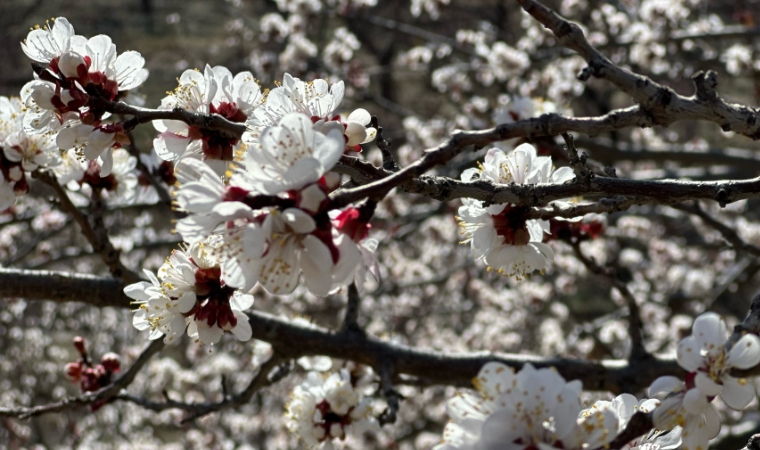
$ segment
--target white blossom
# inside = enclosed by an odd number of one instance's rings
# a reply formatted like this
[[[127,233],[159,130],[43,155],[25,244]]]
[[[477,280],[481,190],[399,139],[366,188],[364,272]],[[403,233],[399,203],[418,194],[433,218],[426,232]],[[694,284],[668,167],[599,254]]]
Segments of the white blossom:
[[[447,410],[451,421],[444,430],[442,443],[434,447],[434,450],[473,450],[522,449],[535,447],[544,449],[557,448],[577,450],[602,447],[614,438],[618,427],[618,418],[611,410],[600,410],[582,415],[579,395],[582,387],[579,381],[567,382],[553,369],[536,369],[528,362],[517,375],[511,368],[500,363],[492,362],[483,366],[478,375],[473,381],[478,393],[461,392],[447,403]]]
[[[678,345],[677,357],[679,365],[688,371],[696,374],[694,380],[695,386],[707,397],[719,395],[728,406],[735,409],[744,409],[755,397],[755,386],[746,379],[737,379],[730,375],[732,368],[747,369],[754,367],[760,363],[760,338],[753,334],[746,334],[726,349],[727,330],[725,324],[719,315],[709,312],[701,315],[694,321],[692,335],[685,338]]]
[[[349,370],[343,369],[339,372],[329,374],[310,371],[303,383],[295,388],[287,408],[286,416],[288,429],[299,436],[308,448],[329,448],[333,439],[343,439],[348,435],[359,435],[366,431],[378,428],[376,420],[372,415],[372,398],[363,396],[361,383],[354,385]]]
[[[508,204],[496,204],[485,207],[481,201],[463,198],[458,217],[460,229],[465,236],[463,243],[470,243],[476,260],[483,258],[490,268],[496,269],[499,273],[519,279],[536,270],[543,271],[553,258],[554,252],[547,244],[543,243],[543,233],[549,231],[548,221],[528,220],[523,219],[523,214],[529,209]],[[574,177],[572,170],[566,167],[553,171],[551,158],[537,156],[535,148],[528,144],[522,144],[508,155],[496,148],[489,150],[480,169],[468,169],[462,175],[462,181],[486,180],[493,183],[522,185],[544,183],[561,183]]]
[[[654,380],[649,389],[649,395],[653,397],[658,396],[662,399],[660,404],[654,411],[653,422],[657,430],[671,430],[678,426],[682,428],[683,450],[707,450],[710,440],[719,434],[721,424],[720,417],[716,409],[698,388],[693,387],[693,377],[690,383],[692,387],[675,377],[671,376],[664,376]]]

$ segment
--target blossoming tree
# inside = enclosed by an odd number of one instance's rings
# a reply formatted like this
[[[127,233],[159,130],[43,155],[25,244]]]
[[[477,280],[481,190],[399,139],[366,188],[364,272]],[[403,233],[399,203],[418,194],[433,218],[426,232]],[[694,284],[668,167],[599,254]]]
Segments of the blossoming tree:
[[[11,446],[195,446],[216,448],[649,449],[686,449],[758,447],[756,377],[760,370],[760,296],[755,297],[760,269],[760,181],[754,141],[760,138],[758,71],[755,14],[747,7],[703,6],[694,1],[561,2],[555,10],[535,0],[511,0],[490,13],[479,4],[472,23],[447,36],[435,24],[466,19],[450,0],[415,0],[405,9],[409,22],[385,18],[396,2],[277,0],[275,10],[251,19],[241,2],[228,2],[232,12],[255,22],[258,43],[243,64],[177,64],[176,87],[152,103],[139,94],[150,86],[151,50],[119,52],[108,34],[79,35],[72,18],[58,17],[18,38],[31,66],[23,88],[0,98],[0,278],[3,384],[0,438]],[[246,20],[235,18],[230,29],[253,42]],[[718,71],[736,81],[719,93]],[[366,30],[363,23],[387,30],[388,40]],[[415,114],[423,99],[433,105],[431,114]]]

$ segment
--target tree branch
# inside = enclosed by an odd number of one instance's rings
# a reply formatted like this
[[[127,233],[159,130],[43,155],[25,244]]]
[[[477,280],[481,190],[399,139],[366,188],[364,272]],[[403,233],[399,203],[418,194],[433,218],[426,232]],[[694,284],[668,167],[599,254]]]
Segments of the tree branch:
[[[605,268],[599,265],[592,259],[583,254],[580,248],[580,242],[576,241],[571,243],[575,256],[586,266],[588,270],[595,274],[605,276],[618,291],[626,302],[628,309],[628,318],[629,324],[628,333],[631,340],[631,350],[629,358],[633,362],[651,357],[644,348],[642,332],[643,326],[638,305],[633,295],[624,282],[619,279],[614,268]]]
[[[757,109],[735,104],[728,104],[717,95],[717,74],[713,71],[696,73],[693,78],[696,89],[695,95],[690,97],[681,96],[672,89],[664,86],[646,77],[617,66],[588,42],[580,26],[563,18],[536,0],[518,0],[523,9],[546,27],[553,32],[559,44],[577,53],[588,63],[587,73],[598,78],[605,79],[630,96],[656,124],[666,126],[680,120],[704,120],[716,123],[725,131],[733,131],[754,139],[760,139],[760,125]]]
[[[82,405],[104,404],[114,399],[121,390],[129,386],[132,382],[137,374],[152,356],[160,351],[165,345],[162,340],[155,340],[145,349],[126,372],[109,385],[95,392],[82,395],[78,397],[70,397],[55,403],[29,408],[25,407],[17,408],[4,408],[0,407],[0,416],[9,416],[23,419],[48,413],[64,411]]]
[[[115,399],[134,403],[152,411],[157,412],[172,409],[179,409],[190,414],[181,420],[183,424],[214,412],[238,407],[248,403],[255,393],[261,389],[279,380],[281,376],[269,376],[270,372],[286,360],[280,358],[276,353],[260,367],[258,372],[243,391],[232,395],[223,394],[222,400],[215,402],[209,402],[189,403],[172,400],[165,393],[166,401],[162,402],[157,402],[127,393],[123,393],[115,397]]]
[[[344,320],[341,326],[341,332],[357,332],[361,333],[362,331],[358,324],[358,318],[361,300],[358,290],[354,282],[348,286],[347,305]]]
[[[700,208],[699,204],[695,202],[692,206],[684,205],[672,205],[673,208],[698,216],[705,224],[720,232],[725,240],[729,243],[736,249],[750,254],[756,256],[760,256],[760,247],[745,241],[740,237],[736,231],[718,220],[707,212]]]
[[[518,369],[529,362],[538,367],[555,367],[564,378],[581,380],[587,390],[606,390],[616,393],[636,391],[649,385],[655,378],[665,375],[683,376],[684,373],[675,360],[654,358],[633,364],[623,360],[590,361],[564,358],[549,358],[525,355],[482,352],[459,354],[414,348],[382,340],[370,335],[335,333],[323,328],[300,325],[266,313],[255,311],[248,314],[253,332],[253,338],[269,342],[277,353],[287,359],[296,359],[305,356],[325,355],[334,358],[349,360],[372,366],[379,374],[384,360],[389,359],[393,361],[395,375],[408,375],[425,380],[427,384],[467,386],[483,365],[490,361],[497,361]],[[65,284],[59,279],[58,290],[46,294],[44,286],[32,291],[19,289],[17,285],[0,284],[0,297],[17,297],[23,292],[30,295],[26,299],[49,299],[61,301],[78,301],[96,304],[88,295],[77,296],[69,292],[84,293],[110,284],[114,296],[119,295],[121,299],[113,302],[122,307],[129,307],[129,300],[122,292],[123,284],[119,280],[100,277],[68,275]],[[33,275],[32,271],[25,271],[27,275]],[[6,270],[0,268],[0,275]]]
[[[54,175],[46,171],[37,170],[33,172],[33,177],[52,187],[59,199],[62,209],[71,215],[79,225],[85,237],[92,247],[94,252],[98,253],[114,277],[121,278],[127,283],[131,283],[141,280],[140,276],[123,265],[120,259],[120,252],[114,248],[108,237],[107,232],[102,222],[102,216],[97,214],[95,218],[96,224],[92,225],[87,218],[70,200],[65,190],[58,182]],[[92,199],[93,205],[100,203],[97,194],[94,190]]]

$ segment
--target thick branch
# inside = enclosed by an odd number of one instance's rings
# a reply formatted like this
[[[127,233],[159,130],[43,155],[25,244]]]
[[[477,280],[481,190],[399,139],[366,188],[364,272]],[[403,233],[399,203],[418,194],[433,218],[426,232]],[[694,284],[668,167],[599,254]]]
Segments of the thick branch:
[[[423,191],[425,182],[414,180],[434,167],[445,164],[468,147],[481,147],[491,143],[518,137],[552,136],[566,132],[576,132],[591,135],[622,128],[633,127],[647,127],[655,124],[638,106],[614,111],[599,117],[570,118],[554,114],[547,114],[540,117],[512,123],[499,125],[493,129],[478,131],[459,131],[452,134],[448,141],[433,149],[426,150],[424,156],[419,160],[391,175],[363,186],[337,191],[331,195],[331,208],[338,209],[365,198],[382,198],[394,187],[406,185],[410,192],[420,193],[410,188],[415,184]]]
[[[208,130],[218,131],[224,136],[239,139],[247,129],[245,124],[232,122],[217,114],[210,114],[194,113],[178,107],[170,110],[163,110],[151,109],[134,106],[121,102],[107,100],[90,95],[88,106],[116,114],[133,116],[123,123],[124,129],[129,132],[138,125],[156,120],[174,120],[181,121],[189,125]]]
[[[249,316],[253,332],[253,338],[269,342],[277,353],[287,359],[319,355],[348,360],[371,366],[379,373],[385,359],[393,360],[394,374],[414,376],[430,384],[469,386],[471,380],[486,362],[497,361],[518,369],[529,362],[538,367],[555,367],[564,378],[582,380],[585,389],[611,391],[616,393],[636,391],[649,385],[655,378],[665,375],[683,376],[684,372],[674,360],[652,359],[631,364],[623,360],[590,361],[564,358],[547,358],[535,356],[481,352],[462,354],[419,349],[385,341],[369,335],[337,333],[321,328],[300,325],[262,312],[251,312]],[[86,292],[91,286],[100,288],[110,282],[114,294],[120,293],[123,285],[117,279],[69,276],[68,287],[73,292]],[[43,299],[54,297],[61,301],[69,301],[76,296],[58,291],[46,296],[43,289],[37,289],[29,299]],[[0,284],[0,297],[17,296],[19,292]],[[125,307],[129,305],[128,298],[122,295],[119,305]],[[77,297],[78,301],[89,302],[89,297]]]
[[[617,197],[621,196],[636,197],[616,202],[630,206],[634,204],[662,204],[669,205],[695,199],[709,199],[723,205],[743,199],[760,196],[760,177],[743,180],[694,181],[678,180],[634,180],[611,177],[593,177],[588,184],[580,183],[528,185],[500,185],[481,180],[466,182],[445,177],[422,176],[418,178],[398,179],[398,175],[414,165],[409,166],[401,171],[394,173],[373,166],[368,162],[349,157],[342,157],[337,171],[348,174],[358,180],[378,180],[363,186],[334,194],[334,200],[337,205],[345,198],[352,198],[359,191],[366,193],[378,191],[391,180],[397,181],[408,192],[427,196],[443,202],[466,197],[484,201],[489,204],[509,203],[531,206],[543,206],[552,201],[581,196]]]

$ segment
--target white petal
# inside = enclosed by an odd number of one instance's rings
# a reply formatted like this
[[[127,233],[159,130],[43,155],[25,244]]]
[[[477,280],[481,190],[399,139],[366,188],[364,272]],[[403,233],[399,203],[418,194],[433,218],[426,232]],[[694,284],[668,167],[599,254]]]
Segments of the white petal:
[[[113,149],[109,147],[101,154],[100,161],[101,165],[100,176],[105,177],[111,174],[113,167]]]
[[[695,385],[697,389],[701,391],[704,396],[711,397],[720,394],[722,390],[722,386],[711,379],[708,375],[703,372],[698,372],[695,378]]]
[[[249,321],[248,316],[243,313],[236,313],[237,323],[235,327],[231,330],[232,334],[236,336],[240,341],[247,341],[251,339],[252,335],[252,329]]]
[[[684,382],[680,379],[674,376],[663,376],[654,380],[650,386],[648,390],[648,394],[651,398],[661,393],[669,393],[679,391],[683,388]]]
[[[734,409],[741,410],[747,407],[755,397],[755,388],[751,380],[743,379],[737,379],[729,376],[725,376],[722,378],[723,388],[720,395],[724,402],[730,407]]]
[[[677,360],[680,366],[689,372],[694,372],[705,364],[705,359],[700,355],[701,347],[701,343],[693,336],[689,336],[681,340],[677,348]]]
[[[236,291],[230,299],[230,303],[231,309],[239,311],[244,311],[252,307],[254,303],[254,299],[253,295],[243,294],[238,291]]]
[[[696,388],[691,388],[693,389],[688,390],[684,396],[683,405],[686,411],[694,414],[698,414],[702,413],[709,403],[706,397],[702,392],[702,391]]]
[[[313,218],[307,213],[297,208],[289,208],[281,212],[288,225],[295,232],[301,234],[310,233],[316,229],[316,224]]]
[[[760,364],[760,338],[753,334],[749,334],[742,336],[734,345],[729,352],[726,363],[729,366],[741,369],[748,369]]]
[[[299,265],[303,274],[305,282],[312,293],[318,296],[324,296],[328,294],[330,290],[332,282],[330,274],[333,264],[331,253],[327,246],[321,241],[313,235],[308,235],[304,237],[302,244],[304,249],[300,254]]]
[[[692,334],[709,353],[723,346],[726,339],[726,327],[721,317],[717,313],[708,312],[700,315],[695,321],[693,325]]]
[[[347,122],[356,122],[364,126],[369,124],[371,120],[371,116],[369,112],[362,108],[360,108],[353,111],[347,118]]]

